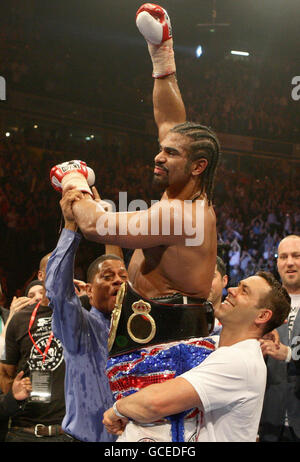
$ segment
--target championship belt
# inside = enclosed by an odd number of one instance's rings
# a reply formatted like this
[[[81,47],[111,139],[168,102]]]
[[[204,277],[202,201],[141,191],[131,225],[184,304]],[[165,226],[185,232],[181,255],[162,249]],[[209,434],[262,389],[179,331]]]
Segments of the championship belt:
[[[214,323],[214,311],[211,303],[203,299],[199,300],[188,298],[188,304],[183,303],[183,295],[177,294],[161,301],[156,301],[142,297],[134,291],[129,282],[122,284],[117,295],[115,307],[112,313],[110,331],[108,341],[108,349],[110,358],[137,350],[143,347],[182,340],[187,340],[192,338],[207,337],[213,329]]]

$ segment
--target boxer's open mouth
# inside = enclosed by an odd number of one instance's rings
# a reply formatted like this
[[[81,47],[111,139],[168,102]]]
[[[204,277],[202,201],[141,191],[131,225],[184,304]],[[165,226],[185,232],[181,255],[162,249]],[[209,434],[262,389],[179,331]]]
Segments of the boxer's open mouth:
[[[164,167],[158,166],[156,165],[154,169],[154,173],[161,174],[165,174],[169,171]]]

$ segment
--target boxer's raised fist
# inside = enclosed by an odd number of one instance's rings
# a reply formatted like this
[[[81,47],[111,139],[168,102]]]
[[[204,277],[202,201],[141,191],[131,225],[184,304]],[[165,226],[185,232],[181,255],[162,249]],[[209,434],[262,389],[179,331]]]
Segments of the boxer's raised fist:
[[[172,38],[172,29],[170,19],[165,9],[158,5],[150,3],[144,3],[138,10],[136,14],[136,24],[139,30],[148,42],[155,45],[159,45],[163,42],[171,38]]]
[[[78,189],[83,192],[87,192],[92,195],[92,193],[89,187],[93,185],[95,181],[95,175],[92,169],[88,167],[85,162],[78,160],[72,160],[55,166],[51,169],[50,174],[50,180],[52,185],[54,189],[60,192],[65,188],[70,187]]]

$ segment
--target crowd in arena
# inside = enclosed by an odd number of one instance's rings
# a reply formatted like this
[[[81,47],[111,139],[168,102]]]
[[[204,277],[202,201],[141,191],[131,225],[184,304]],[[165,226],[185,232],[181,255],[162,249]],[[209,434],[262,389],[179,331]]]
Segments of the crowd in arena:
[[[152,81],[149,77],[149,63],[137,47],[131,46],[130,53],[120,53],[120,49],[111,44],[109,50],[105,47],[101,47],[101,53],[95,44],[83,46],[80,40],[70,39],[66,35],[63,42],[58,38],[51,43],[51,53],[47,55],[47,60],[43,60],[43,50],[48,47],[47,40],[41,27],[35,23],[32,31],[25,30],[23,22],[14,11],[13,21],[2,28],[0,44],[2,56],[1,65],[1,72],[9,84],[8,88],[66,101],[118,112],[152,116]],[[197,59],[192,48],[184,51],[180,50],[176,51],[177,66],[183,97],[191,120],[200,120],[213,127],[218,132],[230,133],[289,141],[299,141],[299,124],[297,124],[298,104],[291,98],[292,88],[291,80],[297,74],[298,64],[293,59],[259,54],[242,59],[228,55],[217,56],[206,54]],[[109,59],[112,53],[119,55],[117,60]],[[122,75],[118,71],[122,67]]]

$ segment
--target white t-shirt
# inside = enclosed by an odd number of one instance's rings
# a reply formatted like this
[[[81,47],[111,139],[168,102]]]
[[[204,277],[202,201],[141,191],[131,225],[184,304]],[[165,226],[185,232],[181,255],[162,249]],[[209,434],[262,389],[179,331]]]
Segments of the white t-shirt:
[[[227,347],[220,347],[208,356],[205,361],[198,366],[180,376],[188,381],[195,388],[203,404],[204,414],[198,431],[197,442],[255,442],[262,410],[266,381],[266,368],[259,342],[254,339],[249,339]]]
[[[291,298],[291,309],[288,318],[288,324],[289,338],[291,337],[291,333],[293,328],[295,319],[298,313],[300,306],[300,294],[289,294]]]

